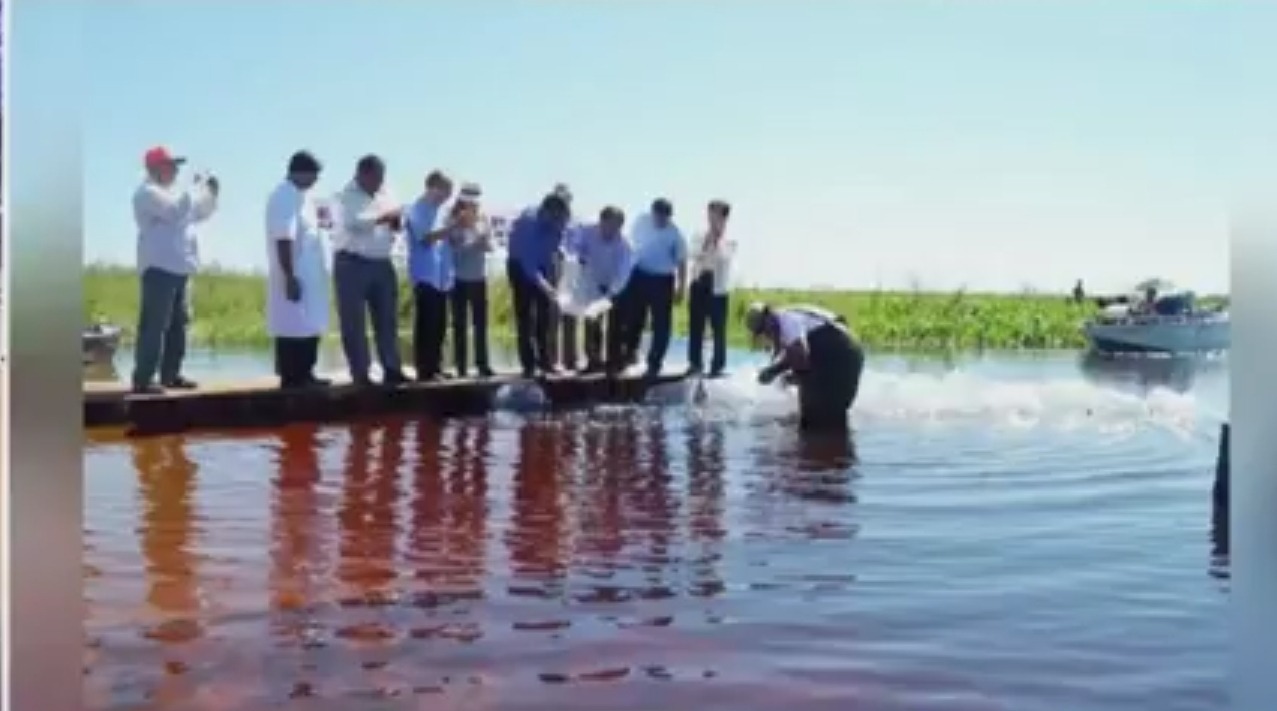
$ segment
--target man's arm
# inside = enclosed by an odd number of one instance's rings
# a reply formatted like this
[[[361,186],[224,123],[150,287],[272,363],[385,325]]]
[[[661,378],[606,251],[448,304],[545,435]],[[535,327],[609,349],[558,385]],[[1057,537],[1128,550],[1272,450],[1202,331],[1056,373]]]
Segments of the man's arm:
[[[282,193],[277,193],[270,198],[267,207],[267,228],[275,249],[278,263],[287,284],[295,281],[296,277],[293,250],[300,214],[301,201],[292,196]]]
[[[192,221],[197,222],[203,222],[210,218],[218,208],[218,188],[214,187],[215,183],[203,181],[194,187],[198,192],[198,196],[193,200],[192,213]]]
[[[366,233],[370,231],[384,220],[384,214],[376,200],[369,199],[358,190],[352,189],[342,191],[339,195],[338,199],[341,209],[342,226],[347,231],[353,233]]]
[[[759,372],[759,381],[764,384],[770,383],[784,373],[802,368],[806,361],[806,347],[803,339],[795,339],[789,346],[779,349],[771,362]]]
[[[148,184],[135,193],[134,200],[135,214],[140,222],[166,224],[175,224],[190,218],[193,206],[191,195],[184,191],[176,196],[154,185]]]
[[[674,256],[677,264],[676,273],[676,293],[682,294],[686,288],[687,276],[687,259],[688,255],[687,242],[682,232],[678,228],[674,228],[675,233]]]
[[[634,251],[627,238],[623,236],[619,238],[616,268],[612,282],[608,286],[609,296],[614,297],[618,295],[628,281],[634,266]]]

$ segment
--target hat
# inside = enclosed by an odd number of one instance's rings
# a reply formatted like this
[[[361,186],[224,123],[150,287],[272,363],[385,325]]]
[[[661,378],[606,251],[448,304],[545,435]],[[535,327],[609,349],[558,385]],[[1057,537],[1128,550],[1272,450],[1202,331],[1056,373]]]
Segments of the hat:
[[[751,334],[760,335],[764,329],[766,318],[770,308],[764,303],[760,302],[753,302],[747,308],[744,319],[746,328]]]
[[[478,201],[482,195],[481,187],[476,183],[467,182],[462,184],[459,191],[458,199],[469,201]]]
[[[144,155],[144,166],[147,168],[152,168],[167,164],[178,165],[185,163],[187,159],[184,157],[174,156],[165,146],[155,146],[146,151]]]
[[[295,152],[290,158],[287,169],[289,173],[318,173],[322,171],[322,164],[311,152],[304,150]]]

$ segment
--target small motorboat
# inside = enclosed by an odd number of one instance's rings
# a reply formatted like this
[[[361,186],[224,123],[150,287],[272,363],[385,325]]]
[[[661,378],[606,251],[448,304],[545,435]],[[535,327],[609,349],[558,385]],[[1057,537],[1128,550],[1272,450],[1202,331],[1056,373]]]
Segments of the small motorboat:
[[[1100,313],[1083,325],[1083,331],[1093,351],[1105,354],[1127,354],[1138,353],[1181,354],[1222,352],[1229,350],[1231,335],[1229,314],[1225,305],[1209,308],[1199,308],[1194,292],[1183,290],[1164,280],[1155,279],[1142,282],[1135,287],[1131,296],[1119,302],[1115,299],[1101,309]]]
[[[82,336],[84,365],[102,365],[112,363],[121,340],[122,332],[120,328],[105,322],[99,322],[85,329]]]

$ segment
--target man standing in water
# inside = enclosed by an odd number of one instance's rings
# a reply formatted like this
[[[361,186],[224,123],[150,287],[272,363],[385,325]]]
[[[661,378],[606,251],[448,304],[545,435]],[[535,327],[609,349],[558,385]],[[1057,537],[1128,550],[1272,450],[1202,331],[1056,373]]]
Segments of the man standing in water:
[[[552,194],[544,198],[536,212],[525,212],[513,222],[509,237],[507,273],[513,296],[518,354],[524,378],[533,378],[538,369],[547,375],[556,373],[550,345],[555,292],[553,280],[564,232],[570,218],[570,210],[566,201],[560,196]]]
[[[451,220],[444,227],[437,226],[439,211],[451,196],[453,188],[452,181],[437,169],[426,176],[423,195],[410,207],[404,226],[408,245],[409,271],[413,286],[414,310],[413,345],[414,365],[419,382],[428,382],[446,377],[442,367],[442,349],[447,329],[448,298],[454,286],[455,278],[452,249],[448,238],[455,228]]]
[[[371,317],[376,349],[383,373],[384,384],[393,386],[406,382],[398,350],[397,326],[398,292],[397,276],[391,257],[395,236],[401,227],[402,209],[384,190],[385,164],[377,155],[366,155],[358,161],[354,178],[337,196],[341,216],[335,236],[334,278],[341,338],[352,381],[358,385],[370,385],[370,360],[366,329],[367,318]]]
[[[626,351],[636,353],[648,316],[652,321],[652,335],[647,356],[646,378],[659,375],[668,349],[672,328],[673,304],[682,301],[686,284],[687,243],[682,233],[672,219],[673,209],[669,201],[662,198],[654,201],[648,214],[639,216],[633,228],[631,240],[635,256],[626,300],[631,311],[631,322],[627,330]]]
[[[268,274],[267,323],[275,344],[276,368],[281,388],[322,387],[331,383],[314,375],[320,341],[329,324],[328,276],[318,209],[311,192],[321,173],[321,163],[308,151],[298,151],[289,161],[285,180],[271,193],[266,206],[266,232],[269,270]]]
[[[133,210],[138,232],[138,267],[141,279],[140,309],[132,384],[134,393],[159,393],[166,389],[194,389],[198,385],[181,374],[187,343],[187,333],[190,319],[189,282],[199,265],[197,226],[216,211],[219,183],[215,177],[197,177],[189,190],[175,187],[179,169],[186,159],[172,155],[165,147],[154,147],[144,154],[144,165],[147,177],[133,195]],[[158,367],[161,388],[153,382]]]
[[[848,413],[856,398],[865,360],[864,350],[850,333],[843,318],[826,310],[811,306],[772,307],[762,303],[754,303],[746,310],[745,325],[750,334],[773,345],[773,360],[757,375],[760,384],[769,384],[782,375],[792,373],[798,387],[801,429],[808,431],[843,431],[849,428]]]

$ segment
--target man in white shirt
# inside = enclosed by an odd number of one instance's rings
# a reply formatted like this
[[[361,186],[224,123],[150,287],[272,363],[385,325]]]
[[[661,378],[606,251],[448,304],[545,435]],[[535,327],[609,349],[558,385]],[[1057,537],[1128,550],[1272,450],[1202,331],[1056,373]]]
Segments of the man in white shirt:
[[[322,387],[330,383],[314,375],[321,337],[327,329],[329,316],[328,275],[318,207],[311,192],[322,170],[320,162],[306,150],[294,154],[288,163],[286,177],[272,192],[268,199],[265,214],[268,266],[267,324],[275,343],[276,366],[281,388]]]
[[[370,359],[365,323],[370,318],[384,385],[395,386],[406,382],[398,350],[398,285],[396,272],[391,256],[397,232],[401,229],[403,209],[384,189],[385,164],[378,156],[368,155],[359,160],[354,178],[337,196],[340,218],[334,238],[334,280],[341,339],[352,381],[358,385],[370,385]]]
[[[669,201],[663,198],[653,201],[650,212],[639,217],[633,227],[631,237],[634,253],[634,265],[627,288],[626,300],[630,311],[630,323],[626,333],[626,351],[631,354],[636,353],[649,313],[652,320],[652,335],[647,356],[646,377],[654,377],[660,374],[671,336],[673,304],[682,301],[686,285],[687,242],[684,236],[673,220],[673,208]]]
[[[693,260],[688,310],[689,327],[688,350],[689,375],[700,374],[703,369],[703,340],[706,324],[712,329],[713,345],[709,377],[720,377],[726,365],[730,267],[735,254],[736,243],[725,238],[725,226],[730,213],[730,204],[721,200],[714,200],[707,205],[708,229],[699,239]]]
[[[597,224],[584,226],[574,235],[573,254],[581,263],[582,271],[581,276],[596,298],[608,298],[613,300],[613,306],[604,317],[586,319],[584,328],[586,364],[584,372],[595,373],[605,370],[615,373],[623,369],[622,352],[623,342],[624,312],[618,301],[629,279],[633,256],[632,248],[622,232],[626,215],[618,208],[610,206],[602,210]],[[603,327],[606,318],[606,358],[604,358],[604,344]]]
[[[179,169],[186,159],[172,155],[165,147],[154,147],[144,154],[144,165],[147,177],[133,195],[133,210],[138,232],[138,267],[141,279],[141,299],[132,385],[135,394],[159,393],[166,389],[193,389],[198,385],[181,374],[186,348],[190,314],[188,290],[190,277],[197,271],[199,264],[197,227],[216,211],[219,183],[215,177],[197,177],[192,187],[184,189],[175,186]],[[160,387],[153,382],[158,368]]]
[[[775,308],[761,302],[749,305],[744,323],[751,335],[769,342],[773,348],[773,360],[759,372],[758,381],[767,385],[782,375],[790,376],[798,387],[801,428],[809,432],[846,431],[849,425],[848,413],[855,401],[864,367],[865,353],[849,331],[845,319],[819,307],[800,305]]]

